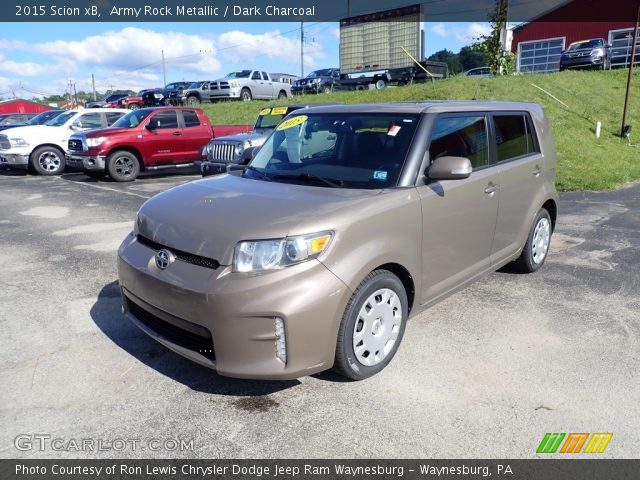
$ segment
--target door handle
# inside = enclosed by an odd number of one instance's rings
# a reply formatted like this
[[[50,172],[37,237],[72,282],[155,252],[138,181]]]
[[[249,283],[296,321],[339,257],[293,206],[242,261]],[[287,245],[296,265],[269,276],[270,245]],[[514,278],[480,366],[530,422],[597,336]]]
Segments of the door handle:
[[[488,194],[489,196],[493,196],[493,194],[497,191],[498,187],[497,185],[492,182],[489,182],[489,183],[485,189],[484,188],[484,193]]]
[[[532,170],[532,175],[536,177],[540,177],[539,176],[541,172],[541,169],[539,165],[536,165],[533,171]]]
[[[176,136],[181,136],[182,134],[181,132],[177,131],[173,132],[173,135]]]

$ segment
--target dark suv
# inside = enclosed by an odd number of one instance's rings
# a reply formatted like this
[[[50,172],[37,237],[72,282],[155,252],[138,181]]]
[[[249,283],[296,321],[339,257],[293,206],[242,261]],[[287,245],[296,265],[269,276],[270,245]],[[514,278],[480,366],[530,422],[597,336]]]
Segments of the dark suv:
[[[172,97],[177,99],[176,94],[189,87],[194,82],[182,81],[168,84],[163,88],[147,90],[142,96],[143,106],[145,107],[162,106],[166,106],[171,104]]]
[[[611,69],[611,46],[603,38],[595,38],[597,39],[584,40],[571,43],[568,48],[563,51],[561,55],[560,66],[560,71],[570,68],[586,68]]]
[[[329,68],[310,72],[306,77],[297,80],[293,82],[291,89],[292,94],[313,93],[328,93],[332,91],[334,82],[340,78],[340,70],[336,68]]]

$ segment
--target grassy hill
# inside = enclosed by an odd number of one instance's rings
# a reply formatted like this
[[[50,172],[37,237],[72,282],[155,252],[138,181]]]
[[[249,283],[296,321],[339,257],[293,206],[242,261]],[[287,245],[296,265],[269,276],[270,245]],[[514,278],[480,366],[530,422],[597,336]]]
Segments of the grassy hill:
[[[627,70],[603,71],[574,71],[541,75],[529,75],[493,78],[454,77],[432,83],[385,89],[380,91],[336,92],[325,95],[308,95],[288,101],[298,103],[332,102],[339,103],[362,103],[446,99],[455,100],[459,99],[498,100],[529,101],[541,103],[550,119],[558,150],[558,189],[565,191],[610,189],[625,183],[640,179],[640,147],[631,147],[618,137],[621,121]],[[253,124],[259,110],[265,106],[265,101],[225,102],[201,105],[215,124]],[[636,126],[631,141],[640,144],[640,79],[636,74],[631,94],[629,124]],[[596,121],[602,121],[602,138],[596,139],[594,129]],[[532,83],[549,92],[568,106],[563,105],[535,87]]]

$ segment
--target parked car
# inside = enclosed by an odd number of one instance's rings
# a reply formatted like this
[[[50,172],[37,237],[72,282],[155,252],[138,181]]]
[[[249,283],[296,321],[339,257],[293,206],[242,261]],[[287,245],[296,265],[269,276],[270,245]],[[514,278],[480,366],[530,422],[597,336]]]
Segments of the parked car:
[[[173,107],[141,108],[131,112],[113,124],[112,128],[94,130],[90,132],[72,135],[68,141],[67,163],[72,166],[83,169],[88,176],[99,177],[107,174],[116,181],[123,182],[135,180],[141,171],[151,172],[169,170],[183,170],[187,167],[192,167],[195,160],[202,160],[202,148],[216,135],[223,135],[247,130],[248,126],[235,126],[213,127],[204,112],[200,109]]]
[[[198,81],[200,82],[195,82],[185,89],[181,90],[180,103],[183,104],[194,106],[204,101],[212,101],[210,85],[216,82],[208,81]]]
[[[148,89],[142,94],[143,104],[144,107],[162,106],[168,106],[170,103],[171,94],[174,92],[180,91],[186,88],[194,82],[183,82],[176,82],[168,84],[163,88],[157,89]]]
[[[136,94],[119,99],[117,103],[113,108],[122,108],[130,110],[136,110],[143,107],[143,94],[152,89],[145,89],[140,91]]]
[[[231,72],[225,77],[209,83],[209,88],[210,92],[209,97],[212,101],[219,99],[240,99],[244,101],[249,101],[253,99],[265,99],[270,100],[284,98],[291,96],[291,84],[274,81],[267,72],[255,70],[243,70]]]
[[[568,48],[562,52],[560,60],[560,71],[570,68],[586,68],[611,69],[611,53],[612,47],[603,38],[596,38],[594,39],[584,40],[571,43]]]
[[[33,113],[10,113],[6,114],[0,114],[0,126],[13,126],[23,124],[32,118],[37,115]]]
[[[491,72],[491,71],[490,67],[478,67],[466,71],[462,74],[465,76],[474,76],[484,78],[490,78],[494,76]]]
[[[98,109],[71,110],[60,114],[43,125],[32,125],[13,128],[6,130],[0,134],[0,165],[4,164],[10,167],[26,169],[30,167],[37,173],[43,175],[58,175],[63,173],[66,164],[65,159],[68,138],[75,132],[107,127],[111,125],[128,112],[126,110],[108,109]]]
[[[380,372],[393,358],[403,337],[407,319],[487,273],[513,262],[513,269],[531,273],[543,266],[556,220],[556,150],[543,108],[531,103],[469,101],[328,106],[299,110],[280,123],[246,168],[174,187],[146,201],[138,211],[133,230],[119,247],[118,273],[125,315],[144,332],[174,351],[225,376],[264,379],[292,379],[334,367],[341,374],[356,381]]]
[[[309,106],[302,104],[297,105],[267,107],[260,111],[252,131],[214,138],[208,143],[204,152],[206,160],[198,162],[203,176],[215,175],[227,170],[231,164],[247,165],[251,159],[253,149],[260,147],[284,117],[293,112]]]
[[[329,68],[310,72],[305,78],[296,80],[291,87],[292,94],[316,93],[329,93],[332,91],[334,83],[340,79],[340,70],[337,68]]]
[[[98,101],[94,101],[86,103],[85,108],[99,108],[106,107],[107,104],[116,103],[120,99],[128,96],[130,94],[127,92],[116,92],[109,95],[102,100]]]
[[[64,112],[64,110],[49,110],[36,115],[25,121],[20,123],[4,123],[0,124],[0,131],[20,126],[37,125],[41,125],[45,123],[49,120]]]

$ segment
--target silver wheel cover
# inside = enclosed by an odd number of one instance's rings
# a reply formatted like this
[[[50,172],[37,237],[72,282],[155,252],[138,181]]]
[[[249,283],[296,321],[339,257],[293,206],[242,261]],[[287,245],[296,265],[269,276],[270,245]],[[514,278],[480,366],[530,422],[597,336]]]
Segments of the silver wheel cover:
[[[44,151],[38,158],[38,162],[42,169],[46,171],[51,172],[58,170],[60,168],[61,162],[59,155],[52,151]]]
[[[353,331],[353,347],[356,358],[363,366],[374,366],[380,363],[389,355],[397,341],[403,319],[402,306],[398,296],[392,289],[384,288],[376,291],[365,300],[358,314]]]
[[[542,217],[537,223],[534,229],[534,232],[531,244],[531,258],[536,265],[542,263],[548,251],[551,233],[551,226],[549,221],[546,217]]]

